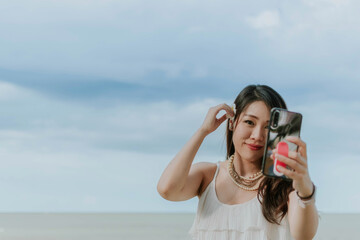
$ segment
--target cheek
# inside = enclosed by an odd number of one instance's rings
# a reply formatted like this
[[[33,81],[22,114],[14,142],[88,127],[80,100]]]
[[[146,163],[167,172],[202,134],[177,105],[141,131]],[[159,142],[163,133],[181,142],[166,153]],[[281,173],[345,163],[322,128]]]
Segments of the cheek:
[[[251,133],[251,131],[249,131],[249,130],[245,128],[241,128],[241,126],[238,126],[235,130],[233,136],[233,141],[235,144],[241,142],[242,142],[250,137]]]

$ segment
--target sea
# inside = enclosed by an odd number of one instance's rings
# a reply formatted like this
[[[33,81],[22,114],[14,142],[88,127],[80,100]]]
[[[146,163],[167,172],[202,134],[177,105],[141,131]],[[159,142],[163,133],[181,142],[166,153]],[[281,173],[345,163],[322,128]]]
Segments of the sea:
[[[0,213],[0,239],[3,240],[166,240],[191,240],[188,232],[193,222],[195,215],[194,213]],[[320,213],[321,217],[317,234],[314,239],[323,240],[360,240],[360,214],[340,214]]]

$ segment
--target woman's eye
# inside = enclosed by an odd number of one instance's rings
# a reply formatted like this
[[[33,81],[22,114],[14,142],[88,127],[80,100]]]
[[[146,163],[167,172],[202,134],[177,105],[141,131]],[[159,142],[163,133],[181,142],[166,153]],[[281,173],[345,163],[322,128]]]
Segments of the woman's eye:
[[[250,125],[254,125],[254,123],[253,122],[249,120],[245,120],[245,124],[246,123]]]

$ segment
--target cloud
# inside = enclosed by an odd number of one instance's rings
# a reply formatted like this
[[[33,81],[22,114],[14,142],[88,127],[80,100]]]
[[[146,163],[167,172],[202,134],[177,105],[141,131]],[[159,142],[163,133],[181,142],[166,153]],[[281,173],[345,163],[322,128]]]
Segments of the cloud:
[[[329,99],[321,101],[317,100],[308,105],[299,105],[292,107],[303,114],[303,132],[308,140],[312,149],[316,152],[323,152],[335,154],[353,152],[353,150],[360,147],[360,140],[356,135],[356,133],[360,132],[360,127],[355,123],[360,121],[360,117],[358,113],[360,110],[360,104],[359,100],[334,100]],[[337,161],[336,157],[331,159],[322,159],[322,161]]]
[[[317,8],[331,7],[335,7],[348,6],[350,3],[350,1],[353,5],[354,1],[348,0],[303,0],[302,2],[306,5]]]
[[[201,81],[208,77],[231,81],[245,80],[260,81],[270,78],[274,81],[296,76],[304,76],[301,81],[312,82],[316,80],[324,83],[330,79],[335,82],[341,77],[343,81],[358,80],[360,63],[355,55],[360,35],[358,33],[359,19],[356,13],[358,3],[353,1],[307,1],[271,6],[266,2],[256,4],[249,2],[233,1],[226,5],[219,1],[206,2],[202,1],[163,1],[156,4],[150,4],[145,1],[88,1],[85,7],[84,2],[56,1],[31,1],[8,2],[0,7],[3,9],[0,44],[6,46],[0,57],[0,66],[7,69],[75,75],[85,78],[108,79],[121,82],[136,83],[154,83],[190,78],[194,81]]]
[[[208,77],[209,73],[208,69],[205,67],[198,66],[197,68],[196,66],[192,73],[192,77],[195,78],[195,79]]]
[[[208,99],[183,105],[169,101],[137,103],[119,102],[110,106],[57,99],[35,92],[25,98],[21,98],[22,91],[14,84],[2,84],[3,89],[11,89],[18,94],[19,98],[8,98],[6,102],[0,101],[3,113],[6,118],[0,130],[0,153],[2,157],[1,180],[1,188],[5,197],[2,209],[6,211],[119,211],[140,210],[127,205],[137,199],[151,198],[155,202],[160,199],[156,192],[156,183],[162,171],[175,154],[201,124],[208,108],[224,100]],[[223,132],[219,131],[220,137],[215,134],[216,138],[208,138],[200,152],[205,152],[195,161],[215,161],[223,158],[222,149],[218,145]],[[140,186],[148,190],[141,194],[132,191]],[[15,195],[20,201],[11,200]],[[114,192],[114,184],[118,190]]]
[[[4,81],[0,81],[0,102],[13,101],[11,100],[23,99],[30,96],[32,94],[31,91],[27,90],[23,88],[10,83]]]
[[[246,22],[252,27],[256,29],[260,29],[276,27],[280,25],[280,20],[279,13],[276,11],[269,10],[261,12],[259,15],[252,17],[248,17],[246,18]]]

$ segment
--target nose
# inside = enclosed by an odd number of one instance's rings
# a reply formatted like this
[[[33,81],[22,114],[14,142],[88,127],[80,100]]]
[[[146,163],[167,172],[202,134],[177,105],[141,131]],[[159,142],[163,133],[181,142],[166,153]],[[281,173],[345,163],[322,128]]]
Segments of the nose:
[[[250,138],[255,141],[262,142],[264,141],[266,134],[266,129],[265,129],[260,126],[256,126],[253,130]]]

